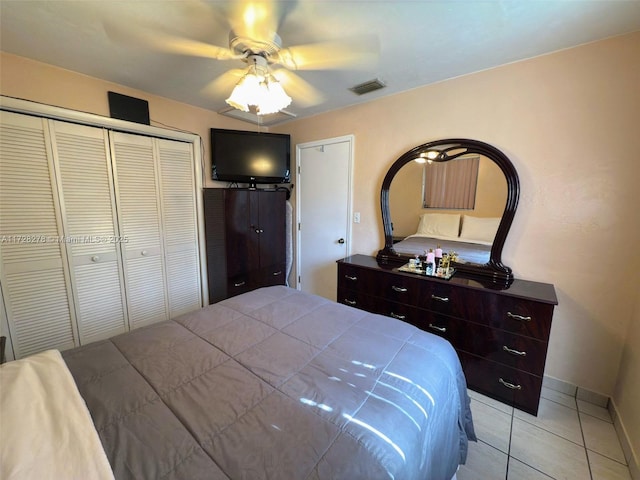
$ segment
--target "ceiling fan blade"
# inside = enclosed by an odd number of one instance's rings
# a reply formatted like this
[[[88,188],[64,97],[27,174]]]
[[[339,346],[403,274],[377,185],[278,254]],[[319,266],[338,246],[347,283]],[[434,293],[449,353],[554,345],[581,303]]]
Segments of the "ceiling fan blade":
[[[238,58],[243,58],[235,54],[228,48],[221,47],[163,32],[161,27],[155,27],[150,24],[143,25],[137,24],[135,29],[126,28],[111,21],[103,21],[104,30],[110,38],[117,42],[130,45],[138,45],[151,48],[158,51],[179,54],[222,60]]]
[[[214,97],[218,95],[225,95],[228,97],[239,80],[247,73],[246,69],[231,69],[216,78],[205,86],[201,91],[202,93],[211,97]]]
[[[320,104],[325,100],[324,95],[313,86],[294,73],[285,69],[279,69],[272,72],[272,75],[277,79],[288,94],[295,99],[296,104],[302,107],[308,107]]]
[[[368,35],[352,38],[302,45],[281,49],[278,53],[277,63],[294,70],[355,69],[367,69],[373,67],[379,56],[379,41],[377,35]]]

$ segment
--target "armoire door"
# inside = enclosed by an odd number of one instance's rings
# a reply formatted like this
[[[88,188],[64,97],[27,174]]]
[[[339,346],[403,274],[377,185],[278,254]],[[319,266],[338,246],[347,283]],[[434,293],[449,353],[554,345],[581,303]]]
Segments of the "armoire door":
[[[221,191],[225,200],[224,204],[226,229],[226,258],[227,278],[231,281],[248,282],[248,272],[254,269],[258,258],[256,233],[250,217],[250,202],[249,191],[244,189],[226,189]]]
[[[79,345],[65,249],[63,243],[64,233],[62,229],[51,147],[48,137],[48,122],[42,118],[0,111],[0,279],[13,350],[17,359],[51,348],[64,349]]]
[[[108,132],[104,129],[50,120],[49,125],[54,156],[65,236],[62,244],[66,248],[70,267],[71,282],[75,303],[80,343],[85,344],[126,332],[128,328],[120,247],[121,238],[118,231],[115,202],[109,155]]]
[[[260,232],[258,236],[259,240],[259,248],[260,268],[264,268],[272,266],[280,265],[284,266],[286,258],[286,252],[285,248],[286,238],[285,209],[286,195],[284,191],[269,191],[265,192],[252,192],[258,194],[259,200],[257,207],[259,228]]]

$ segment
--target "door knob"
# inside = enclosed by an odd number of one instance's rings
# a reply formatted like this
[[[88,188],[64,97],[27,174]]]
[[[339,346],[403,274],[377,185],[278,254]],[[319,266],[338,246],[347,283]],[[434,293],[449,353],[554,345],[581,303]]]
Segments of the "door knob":
[[[338,238],[338,243],[340,244],[344,244],[345,242],[344,238],[340,238],[339,240]]]

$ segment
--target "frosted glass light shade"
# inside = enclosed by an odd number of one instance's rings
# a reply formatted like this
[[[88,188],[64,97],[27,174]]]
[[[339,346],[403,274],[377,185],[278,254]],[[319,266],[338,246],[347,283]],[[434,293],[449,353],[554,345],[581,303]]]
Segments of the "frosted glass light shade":
[[[265,115],[275,113],[288,106],[292,100],[286,93],[278,81],[270,75],[265,76],[257,75],[250,70],[238,83],[234,88],[226,103],[235,108],[245,112],[249,112],[249,106],[255,106],[258,115]]]

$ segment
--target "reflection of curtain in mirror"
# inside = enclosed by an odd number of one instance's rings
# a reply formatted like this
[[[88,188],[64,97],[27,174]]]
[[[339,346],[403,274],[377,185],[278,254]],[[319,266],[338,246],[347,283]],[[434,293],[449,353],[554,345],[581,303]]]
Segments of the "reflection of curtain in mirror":
[[[453,161],[425,163],[423,181],[423,208],[458,209],[474,209],[479,165],[479,156],[468,158],[459,158]]]

